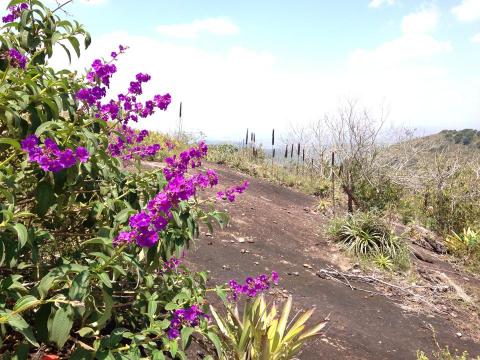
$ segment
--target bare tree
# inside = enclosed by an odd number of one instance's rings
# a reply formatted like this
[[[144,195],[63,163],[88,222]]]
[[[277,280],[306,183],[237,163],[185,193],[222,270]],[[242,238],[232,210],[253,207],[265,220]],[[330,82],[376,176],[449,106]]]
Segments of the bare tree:
[[[348,211],[352,212],[355,204],[359,208],[358,202],[355,196],[355,185],[359,179],[368,179],[371,174],[372,165],[376,159],[378,146],[378,138],[381,130],[386,121],[387,113],[382,105],[380,109],[380,114],[375,118],[370,111],[359,106],[356,100],[347,99],[343,102],[334,116],[326,116],[325,121],[330,131],[332,147],[337,154],[337,158],[340,165],[340,170],[336,175],[340,178],[341,187],[347,196]]]

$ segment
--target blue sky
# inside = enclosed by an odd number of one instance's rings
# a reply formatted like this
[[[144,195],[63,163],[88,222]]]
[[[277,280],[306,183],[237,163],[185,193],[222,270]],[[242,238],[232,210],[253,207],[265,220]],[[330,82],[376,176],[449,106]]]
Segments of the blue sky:
[[[148,128],[165,130],[174,126],[178,101],[184,101],[185,126],[190,130],[203,131],[211,138],[233,138],[244,131],[247,126],[266,133],[274,126],[281,129],[293,124],[303,126],[323,117],[325,113],[333,113],[343,98],[355,98],[374,113],[382,103],[389,107],[389,122],[432,131],[444,128],[480,127],[480,51],[480,0],[442,0],[421,2],[412,0],[274,1],[195,1],[182,1],[77,0],[66,9],[91,32],[94,42],[84,58],[74,66],[85,67],[95,57],[106,55],[120,43],[131,46],[129,53],[118,62],[119,72],[117,82],[112,91],[121,90],[138,71],[151,72],[153,79],[150,84],[152,94],[169,91],[174,98],[173,109],[140,125]]]

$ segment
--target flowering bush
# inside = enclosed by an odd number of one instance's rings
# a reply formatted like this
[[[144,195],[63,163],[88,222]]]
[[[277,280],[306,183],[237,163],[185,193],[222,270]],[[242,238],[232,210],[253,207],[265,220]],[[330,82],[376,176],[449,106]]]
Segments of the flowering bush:
[[[37,0],[25,2],[14,0],[9,3],[0,36],[0,199],[0,351],[23,359],[31,352],[42,358],[42,353],[49,352],[72,358],[184,358],[193,332],[213,343],[218,354],[222,354],[217,327],[211,324],[206,301],[206,273],[192,272],[180,262],[202,224],[211,229],[214,222],[222,226],[227,222],[226,215],[215,210],[212,204],[219,199],[198,196],[200,191],[218,185],[218,177],[213,170],[200,171],[200,166],[209,149],[203,141],[177,154],[172,143],[143,143],[149,132],[133,130],[128,124],[167,109],[171,101],[170,94],[159,94],[144,102],[140,99],[144,85],[151,79],[148,74],[138,73],[124,93],[108,100],[110,82],[117,70],[115,62],[129,48],[120,45],[108,60],[96,59],[84,78],[67,70],[56,71],[47,64],[55,49],[62,48],[70,59],[73,52],[80,57],[82,40],[85,48],[90,45],[90,36],[79,23],[63,20]],[[271,279],[262,276],[245,287],[216,287],[218,294],[225,299],[229,290],[232,299],[241,294],[251,296],[277,282],[273,273]],[[140,160],[154,156],[160,151],[169,152],[164,169],[152,171],[142,170]],[[249,185],[244,184],[217,195],[231,201]]]

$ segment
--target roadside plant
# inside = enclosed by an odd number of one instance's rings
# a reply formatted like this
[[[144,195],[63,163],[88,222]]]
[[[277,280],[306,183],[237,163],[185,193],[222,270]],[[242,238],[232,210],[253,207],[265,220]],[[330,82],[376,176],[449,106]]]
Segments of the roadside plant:
[[[371,260],[374,264],[383,269],[390,270],[396,265],[401,268],[408,268],[408,253],[405,243],[390,228],[388,223],[377,214],[370,212],[355,212],[342,217],[333,219],[330,223],[328,231],[334,241],[344,246],[349,253]]]
[[[238,360],[249,359],[256,360],[263,359],[267,360],[292,359],[297,355],[306,341],[320,334],[327,324],[328,320],[323,321],[316,325],[307,329],[305,324],[314,313],[314,309],[298,314],[294,318],[289,320],[292,307],[292,296],[288,298],[282,308],[277,310],[276,303],[268,306],[263,294],[256,298],[246,300],[242,315],[240,315],[237,306],[233,307],[227,304],[226,308],[227,316],[221,316],[214,307],[210,305],[210,310],[221,335],[224,352],[221,358]]]
[[[38,357],[53,353],[61,358],[90,359],[187,358],[187,349],[195,333],[213,343],[218,356],[223,352],[208,312],[207,291],[215,290],[222,295],[233,290],[225,286],[207,290],[207,273],[190,271],[182,262],[203,226],[212,231],[214,225],[224,226],[228,221],[226,214],[215,210],[216,201],[233,200],[248,187],[247,183],[225,190],[219,198],[206,196],[202,191],[219,185],[216,171],[201,168],[209,147],[202,141],[194,145],[173,143],[167,138],[153,137],[145,130],[133,130],[129,125],[167,109],[172,100],[170,94],[163,93],[142,101],[143,88],[150,80],[150,75],[138,72],[125,91],[110,98],[110,81],[117,71],[116,62],[129,48],[124,45],[117,46],[107,59],[95,59],[84,76],[50,67],[48,62],[58,48],[70,58],[89,46],[91,41],[89,33],[77,22],[64,20],[38,0],[21,1],[11,0],[0,31],[0,353],[4,359]],[[142,160],[156,158],[164,161],[161,167],[148,171],[142,164]],[[153,138],[163,142],[152,143]]]

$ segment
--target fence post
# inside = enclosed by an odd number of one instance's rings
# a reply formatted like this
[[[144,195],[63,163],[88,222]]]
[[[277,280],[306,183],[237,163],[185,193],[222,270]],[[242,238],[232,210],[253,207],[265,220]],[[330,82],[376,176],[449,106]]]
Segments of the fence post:
[[[335,152],[333,149],[331,159],[331,174],[332,192],[332,205],[333,215],[335,216],[336,211],[335,210],[335,174],[334,170],[335,160]]]

